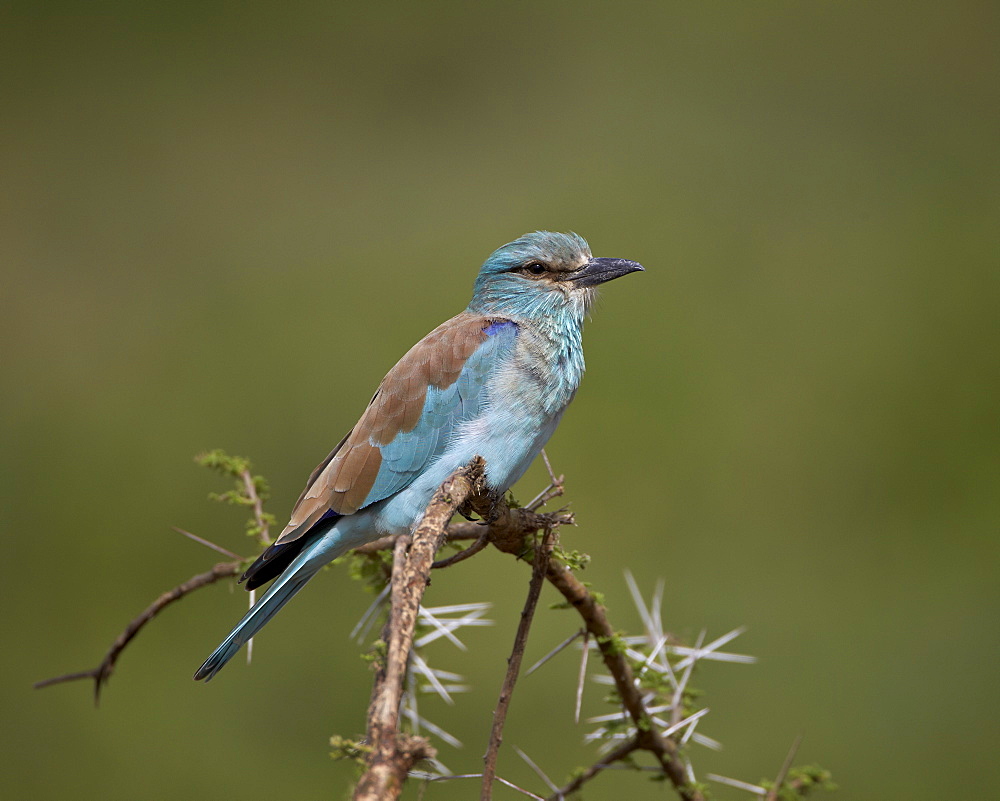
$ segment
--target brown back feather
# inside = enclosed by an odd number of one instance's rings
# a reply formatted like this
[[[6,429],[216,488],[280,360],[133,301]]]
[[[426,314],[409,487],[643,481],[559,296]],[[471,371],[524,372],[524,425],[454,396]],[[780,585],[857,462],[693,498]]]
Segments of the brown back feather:
[[[487,338],[484,330],[499,319],[463,312],[437,328],[412,347],[384,378],[372,400],[355,427],[313,472],[292,512],[290,520],[276,542],[283,543],[295,540],[307,531],[329,510],[345,515],[355,513],[364,503],[376,481],[382,460],[380,447],[389,444],[397,435],[415,429],[422,414],[428,385],[444,389],[456,381],[469,357]]]

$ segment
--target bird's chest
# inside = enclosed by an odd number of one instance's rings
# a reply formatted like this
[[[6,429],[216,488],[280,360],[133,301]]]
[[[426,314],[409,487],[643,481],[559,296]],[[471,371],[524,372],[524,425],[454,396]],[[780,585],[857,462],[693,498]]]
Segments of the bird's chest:
[[[486,408],[475,426],[483,438],[479,444],[480,452],[486,459],[488,480],[491,485],[506,488],[520,477],[553,433],[566,407],[572,399],[579,384],[583,369],[582,352],[558,347],[544,337],[530,335],[521,336],[511,357],[493,374]]]
[[[487,483],[494,489],[506,490],[522,475],[554,432],[565,409],[574,396],[582,375],[583,361],[577,338],[561,343],[522,328],[512,352],[487,378],[485,402],[479,415],[467,422],[455,442],[453,457],[457,464],[464,464],[476,453],[486,460]]]
[[[584,362],[579,335],[556,338],[532,332],[522,332],[511,358],[496,372],[495,391],[491,393],[490,404],[493,410],[510,417],[511,421],[524,420],[535,426],[559,416],[574,397],[582,377]]]

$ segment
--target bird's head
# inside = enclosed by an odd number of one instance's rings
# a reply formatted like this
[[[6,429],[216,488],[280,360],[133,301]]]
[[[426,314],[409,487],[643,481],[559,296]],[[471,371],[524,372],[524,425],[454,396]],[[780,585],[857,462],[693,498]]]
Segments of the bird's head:
[[[527,234],[495,251],[482,266],[476,280],[470,310],[479,313],[500,315],[523,319],[572,318],[581,321],[594,300],[597,285],[644,268],[636,262],[613,258],[594,258],[586,241],[576,234],[541,231]]]

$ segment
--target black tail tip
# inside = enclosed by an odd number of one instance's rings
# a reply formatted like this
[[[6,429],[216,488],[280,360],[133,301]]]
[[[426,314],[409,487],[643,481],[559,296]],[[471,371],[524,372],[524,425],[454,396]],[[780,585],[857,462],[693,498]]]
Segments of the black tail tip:
[[[198,668],[193,677],[194,681],[203,681],[207,682],[211,680],[218,671],[221,666],[214,664],[213,660],[209,659]]]

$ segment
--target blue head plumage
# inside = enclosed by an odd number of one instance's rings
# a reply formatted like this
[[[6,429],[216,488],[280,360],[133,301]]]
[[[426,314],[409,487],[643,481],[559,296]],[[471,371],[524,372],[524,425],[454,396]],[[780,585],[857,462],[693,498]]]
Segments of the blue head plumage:
[[[475,283],[469,311],[540,321],[546,318],[581,320],[594,300],[596,285],[643,268],[637,263],[621,259],[593,258],[588,243],[577,234],[537,231],[523,236],[495,250],[482,266]]]

